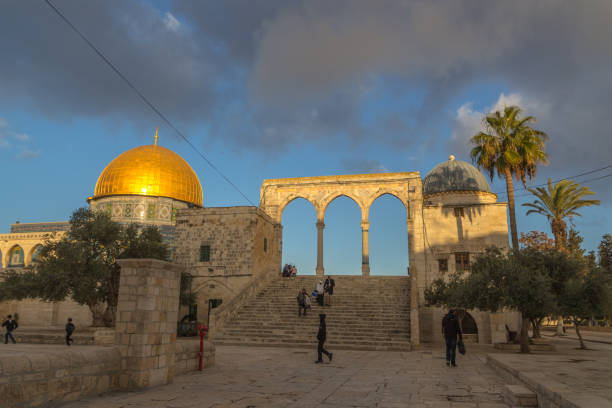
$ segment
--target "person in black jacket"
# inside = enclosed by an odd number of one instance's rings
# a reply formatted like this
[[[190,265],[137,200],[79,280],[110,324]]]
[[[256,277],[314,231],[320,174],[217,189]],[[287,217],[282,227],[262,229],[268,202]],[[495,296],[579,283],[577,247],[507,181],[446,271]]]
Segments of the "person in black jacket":
[[[75,330],[75,326],[72,322],[72,318],[68,318],[68,321],[65,327],[66,333],[66,343],[69,347],[74,340],[71,337],[71,336]]]
[[[12,331],[16,329],[18,326],[17,322],[13,319],[12,320],[12,315],[8,315],[7,320],[2,323],[2,327],[5,327],[6,331],[5,338],[5,344],[8,344],[8,339],[10,338],[14,344],[16,343],[15,339],[12,334]]]
[[[328,357],[330,362],[332,361],[333,354],[324,349],[324,344],[326,340],[326,324],[325,320],[326,314],[320,314],[320,322],[319,329],[317,334],[318,344],[318,359],[314,363],[321,363],[323,362],[322,358],[322,354],[324,354]]]
[[[446,348],[446,362],[447,366],[456,367],[456,363],[455,359],[456,357],[457,335],[462,340],[462,335],[457,317],[455,315],[454,310],[451,309],[446,316],[442,319],[442,331],[445,338]]]

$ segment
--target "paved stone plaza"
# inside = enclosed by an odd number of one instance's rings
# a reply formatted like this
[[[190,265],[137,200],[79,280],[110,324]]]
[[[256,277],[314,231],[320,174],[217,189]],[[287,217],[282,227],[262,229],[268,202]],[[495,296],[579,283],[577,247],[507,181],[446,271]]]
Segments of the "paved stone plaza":
[[[101,397],[83,399],[63,406],[73,408],[92,408],[149,407],[153,408],[206,407],[344,407],[458,407],[499,408],[506,407],[501,396],[505,382],[483,363],[483,354],[474,352],[458,358],[458,369],[447,368],[441,350],[426,350],[411,352],[337,351],[331,364],[315,365],[315,350],[218,346],[215,368],[176,377],[173,384],[145,391],[114,393]]]

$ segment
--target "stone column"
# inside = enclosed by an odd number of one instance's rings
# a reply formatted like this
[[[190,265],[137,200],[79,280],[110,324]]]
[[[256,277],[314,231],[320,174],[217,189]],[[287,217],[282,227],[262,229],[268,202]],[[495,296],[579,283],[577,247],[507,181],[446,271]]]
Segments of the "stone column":
[[[369,254],[369,223],[367,220],[361,222],[362,230],[362,276],[366,277],[370,275]]]
[[[121,352],[122,358],[120,380],[120,389],[133,389],[146,388],[166,384],[174,380],[175,350],[180,278],[182,267],[165,261],[150,259],[128,259],[118,261],[121,268],[115,335],[115,342]]]
[[[323,220],[318,220],[316,224],[318,236],[317,234],[317,259],[316,276],[324,276],[323,255],[323,233],[325,225]]]

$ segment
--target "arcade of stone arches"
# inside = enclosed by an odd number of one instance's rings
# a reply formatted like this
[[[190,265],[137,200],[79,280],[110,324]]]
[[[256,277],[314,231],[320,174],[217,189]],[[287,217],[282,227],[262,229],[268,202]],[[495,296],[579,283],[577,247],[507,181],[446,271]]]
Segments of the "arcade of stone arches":
[[[359,207],[361,211],[362,246],[362,275],[367,277],[370,273],[369,248],[369,215],[372,204],[381,196],[386,194],[391,195],[400,200],[406,209],[407,218],[406,220],[410,246],[410,236],[414,226],[414,214],[411,218],[411,200],[410,193],[416,191],[417,182],[422,181],[417,173],[386,173],[378,174],[314,177],[287,179],[265,180],[262,185],[260,196],[260,207],[277,222],[281,223],[283,211],[289,203],[298,198],[303,198],[312,204],[317,214],[317,258],[316,275],[324,275],[323,256],[323,242],[325,213],[330,203],[338,197],[345,196],[353,200]]]
[[[36,262],[36,260],[42,249],[44,241],[44,238],[42,234],[32,234],[36,236],[33,236],[28,235],[24,237],[11,237],[11,239],[4,239],[4,235],[8,236],[10,234],[0,234],[0,267],[5,268],[13,268],[26,267]]]

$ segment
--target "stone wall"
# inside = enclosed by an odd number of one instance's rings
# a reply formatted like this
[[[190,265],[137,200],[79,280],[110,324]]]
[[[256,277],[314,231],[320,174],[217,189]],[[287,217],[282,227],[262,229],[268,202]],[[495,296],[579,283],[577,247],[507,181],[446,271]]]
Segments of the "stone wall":
[[[163,261],[151,259],[129,259],[117,261],[121,268],[116,324],[116,344],[119,348],[122,357],[121,366],[120,387],[126,389],[145,388],[169,383],[174,379],[174,358],[176,338],[176,317],[178,312],[180,275],[182,267]]]
[[[117,389],[119,382],[121,356],[119,350],[113,347],[84,347],[68,349],[52,349],[41,352],[38,347],[31,352],[12,353],[8,355],[3,355],[0,364],[0,386],[1,406],[9,408],[23,408],[47,405],[50,401],[66,401],[75,400],[81,397],[103,393]]]
[[[229,302],[249,287],[254,279],[262,279],[280,274],[281,262],[281,227],[262,211],[255,207],[224,207],[222,208],[197,208],[181,210],[177,214],[177,225],[175,235],[175,253],[174,262],[182,266],[193,276],[192,289],[196,293],[198,308],[198,321],[206,322],[208,315],[208,299],[222,299],[224,304]],[[200,261],[200,249],[202,245],[210,246],[210,261]]]
[[[92,322],[91,312],[87,306],[80,305],[71,300],[59,302],[47,302],[35,299],[26,299],[19,301],[10,301],[0,302],[0,316],[4,317],[9,314],[13,315],[17,315],[20,326],[25,327],[39,327],[64,325],[68,317],[71,317],[76,325],[80,327],[90,326]]]
[[[507,204],[491,201],[492,194],[456,194],[439,194],[433,202],[429,197],[424,201],[428,204],[423,207],[424,253],[424,267],[419,271],[418,282],[420,310],[420,331],[422,341],[438,343],[442,343],[441,322],[446,310],[424,306],[424,288],[430,285],[435,279],[447,276],[457,271],[456,253],[468,253],[470,263],[488,247],[493,245],[505,250],[509,249],[507,218]],[[501,313],[493,314],[475,310],[468,311],[474,319],[478,329],[478,342],[487,344],[505,339],[505,324],[509,325],[513,330],[517,330],[517,315],[513,313]],[[446,264],[446,271],[441,269],[440,261]]]
[[[175,350],[175,375],[178,375],[197,370],[199,365],[199,347],[200,343],[199,338],[182,338],[177,340]],[[203,363],[203,368],[213,367],[215,364],[215,345],[206,338],[204,342]]]
[[[23,351],[24,346],[20,345],[20,352],[10,352],[0,358],[0,393],[2,397],[0,406],[4,408],[24,408],[46,406],[52,402],[69,401],[88,396],[119,390],[119,383],[121,363],[121,353],[118,347],[78,347],[68,348],[64,347],[50,348],[46,346],[32,345],[30,351]],[[176,342],[175,355],[175,375],[182,374],[198,369],[199,340],[191,339],[181,339]],[[215,363],[215,349],[213,343],[205,342],[203,365],[204,369],[213,367]]]

